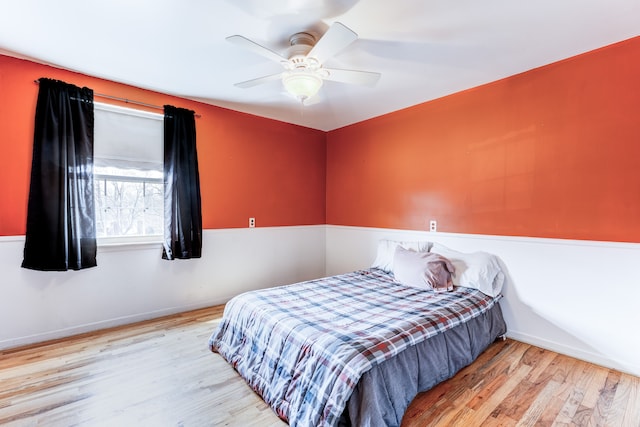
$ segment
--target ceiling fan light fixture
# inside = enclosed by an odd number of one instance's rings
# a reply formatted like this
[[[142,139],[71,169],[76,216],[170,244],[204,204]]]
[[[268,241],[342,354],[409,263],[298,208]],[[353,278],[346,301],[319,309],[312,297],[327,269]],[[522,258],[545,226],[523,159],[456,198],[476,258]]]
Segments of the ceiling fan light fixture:
[[[375,85],[380,77],[379,73],[364,71],[325,68],[323,63],[355,41],[358,37],[356,33],[339,22],[334,22],[329,28],[319,39],[313,34],[309,32],[299,32],[292,35],[289,40],[290,44],[286,57],[241,35],[233,35],[226,38],[228,41],[268,58],[284,67],[284,72],[270,75],[234,84],[242,88],[249,88],[265,83],[280,79],[288,92],[304,104],[306,100],[315,96],[321,88],[325,80],[341,83],[356,84],[370,86]]]
[[[323,83],[323,79],[315,74],[304,71],[292,71],[285,74],[282,79],[285,89],[291,94],[301,101],[303,101],[316,95],[320,89]]]

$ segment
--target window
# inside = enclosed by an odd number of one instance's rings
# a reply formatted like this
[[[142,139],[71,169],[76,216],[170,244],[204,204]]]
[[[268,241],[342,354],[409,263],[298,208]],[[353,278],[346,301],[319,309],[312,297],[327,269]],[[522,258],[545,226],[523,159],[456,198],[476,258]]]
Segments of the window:
[[[149,241],[162,242],[164,201],[163,180],[163,115],[114,106],[107,104],[95,103],[94,118],[94,177],[96,212],[96,229],[99,244],[110,243],[141,242]]]
[[[94,173],[94,178],[96,205],[96,219],[97,237],[156,236],[162,235],[163,219],[163,190],[162,173],[147,172],[138,170],[124,170],[116,168],[99,168],[99,173]]]

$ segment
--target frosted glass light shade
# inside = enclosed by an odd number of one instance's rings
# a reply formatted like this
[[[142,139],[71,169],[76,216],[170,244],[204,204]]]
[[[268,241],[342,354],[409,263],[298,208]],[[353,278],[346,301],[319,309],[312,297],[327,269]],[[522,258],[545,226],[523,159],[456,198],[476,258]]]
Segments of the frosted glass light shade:
[[[317,76],[317,75],[306,72],[291,72],[283,77],[283,84],[286,90],[297,98],[303,101],[317,94],[323,83],[323,79]]]

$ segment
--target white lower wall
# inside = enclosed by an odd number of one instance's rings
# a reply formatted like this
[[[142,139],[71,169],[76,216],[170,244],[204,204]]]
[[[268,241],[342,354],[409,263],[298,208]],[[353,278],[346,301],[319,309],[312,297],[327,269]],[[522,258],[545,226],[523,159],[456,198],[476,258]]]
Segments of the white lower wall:
[[[469,235],[337,226],[326,226],[326,274],[331,275],[369,267],[375,258],[378,239],[385,238],[400,240],[427,240],[441,243],[453,249],[465,252],[481,250],[495,254],[503,261],[508,277],[503,293],[505,298],[501,302],[510,337],[558,352],[640,376],[640,335],[637,330],[640,325],[640,244],[633,244],[516,237]]]
[[[160,244],[107,247],[98,247],[98,267],[80,271],[58,272],[40,272],[21,268],[24,237],[0,237],[0,349],[17,346],[156,317],[167,314],[223,303],[236,294],[249,290],[321,277],[325,270],[325,226],[314,226],[205,230],[203,237],[203,257],[199,259],[166,261],[161,259]]]
[[[17,346],[222,303],[244,291],[300,281],[369,267],[374,259],[379,238],[435,241],[460,251],[484,250],[498,255],[503,262],[508,276],[502,305],[510,337],[572,356],[640,376],[640,337],[636,330],[640,322],[640,244],[573,241],[566,240],[470,235],[323,225],[314,226],[205,230],[202,259],[162,261],[159,245],[100,247],[98,253],[98,267],[76,272],[39,272],[20,268],[24,237],[0,237],[0,349]]]

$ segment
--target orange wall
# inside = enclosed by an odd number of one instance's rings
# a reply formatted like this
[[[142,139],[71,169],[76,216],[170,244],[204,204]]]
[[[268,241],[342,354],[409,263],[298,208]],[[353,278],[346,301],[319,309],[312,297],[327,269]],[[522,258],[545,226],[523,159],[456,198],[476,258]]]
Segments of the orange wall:
[[[437,219],[439,231],[499,235],[512,235],[612,241],[640,242],[640,36],[611,46],[470,90],[330,132],[327,137],[327,220],[328,224],[426,230],[429,219]]]
[[[257,226],[273,226],[325,224],[325,133],[281,122],[256,117],[205,104],[170,96],[0,55],[0,235],[22,235],[25,231],[35,108],[38,87],[33,81],[41,77],[58,79],[80,86],[88,86],[96,92],[157,105],[169,104],[195,110],[201,117],[196,119],[197,145],[200,170],[204,228],[222,228],[247,227],[249,216],[256,217]],[[96,101],[117,103],[96,97]]]
[[[636,38],[509,78],[327,133],[253,116],[0,55],[0,235],[24,235],[37,86],[32,81],[42,76],[92,88],[98,92],[160,105],[167,103],[194,110],[203,117],[196,120],[202,191],[204,228],[246,227],[248,216],[256,216],[258,226],[332,224],[426,230],[428,219],[437,219],[439,231],[469,233],[640,242],[640,38]]]

